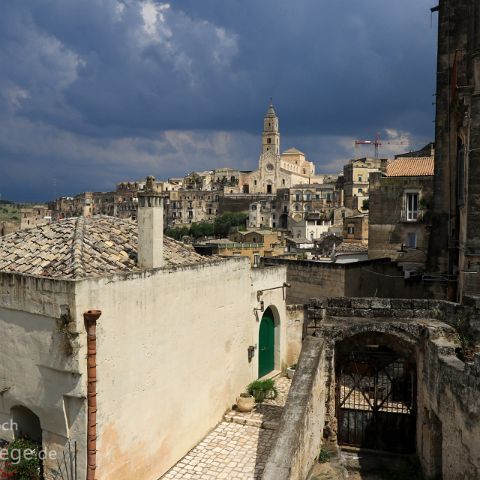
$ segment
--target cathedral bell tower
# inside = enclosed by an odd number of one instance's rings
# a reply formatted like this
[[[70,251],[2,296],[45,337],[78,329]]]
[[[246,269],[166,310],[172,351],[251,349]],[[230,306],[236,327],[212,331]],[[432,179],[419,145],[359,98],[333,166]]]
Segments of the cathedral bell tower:
[[[280,155],[280,138],[278,118],[274,109],[273,105],[271,100],[267,113],[264,118],[264,124],[262,136],[262,154],[269,152],[271,152],[276,155]]]

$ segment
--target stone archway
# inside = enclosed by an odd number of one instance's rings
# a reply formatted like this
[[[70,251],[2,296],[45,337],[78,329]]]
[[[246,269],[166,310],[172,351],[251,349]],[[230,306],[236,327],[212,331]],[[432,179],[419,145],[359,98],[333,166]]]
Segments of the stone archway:
[[[399,337],[382,332],[360,332],[335,343],[335,414],[337,421],[337,438],[340,445],[350,445],[358,447],[402,453],[415,453],[416,409],[416,359],[415,352],[411,345]]]
[[[40,445],[42,444],[42,430],[39,417],[29,409],[23,406],[15,406],[10,410],[14,432],[14,437],[17,438],[26,437]]]

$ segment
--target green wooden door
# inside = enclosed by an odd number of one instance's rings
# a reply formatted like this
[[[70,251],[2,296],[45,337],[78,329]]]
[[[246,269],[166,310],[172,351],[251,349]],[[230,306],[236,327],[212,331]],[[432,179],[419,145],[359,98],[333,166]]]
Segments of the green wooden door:
[[[272,312],[269,307],[265,312],[260,323],[259,338],[259,361],[258,376],[262,377],[274,370],[275,350],[274,352],[275,344],[275,326]]]

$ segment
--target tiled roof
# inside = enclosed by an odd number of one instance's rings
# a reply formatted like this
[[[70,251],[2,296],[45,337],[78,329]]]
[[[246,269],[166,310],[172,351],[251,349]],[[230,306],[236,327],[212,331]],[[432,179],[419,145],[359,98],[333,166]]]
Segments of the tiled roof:
[[[434,176],[434,157],[401,157],[394,160],[387,165],[387,177],[410,176]]]
[[[299,154],[304,155],[304,153],[299,150],[295,148],[290,148],[286,150],[281,154]]]
[[[106,275],[114,273],[140,270],[136,263],[138,235],[136,221],[104,216],[88,217],[71,218],[26,230],[21,230],[0,238],[0,271],[12,272],[59,278],[81,278]],[[197,264],[213,261],[212,257],[205,257],[196,253],[194,248],[164,236],[164,252],[165,266],[172,266]]]
[[[335,249],[336,253],[364,253],[368,252],[368,247],[365,245],[354,243],[342,242],[342,243],[336,246]]]

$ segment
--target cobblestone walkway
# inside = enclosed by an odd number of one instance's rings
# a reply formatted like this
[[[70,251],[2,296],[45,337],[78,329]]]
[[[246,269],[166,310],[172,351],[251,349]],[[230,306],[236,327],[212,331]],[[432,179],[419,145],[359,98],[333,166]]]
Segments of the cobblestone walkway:
[[[161,480],[179,480],[183,479],[202,480],[256,480],[260,479],[275,436],[275,430],[286,400],[291,381],[284,377],[276,378],[276,384],[279,394],[275,400],[268,400],[257,406],[253,412],[246,414],[232,410],[225,415],[225,420],[221,423],[201,442],[163,476]]]

